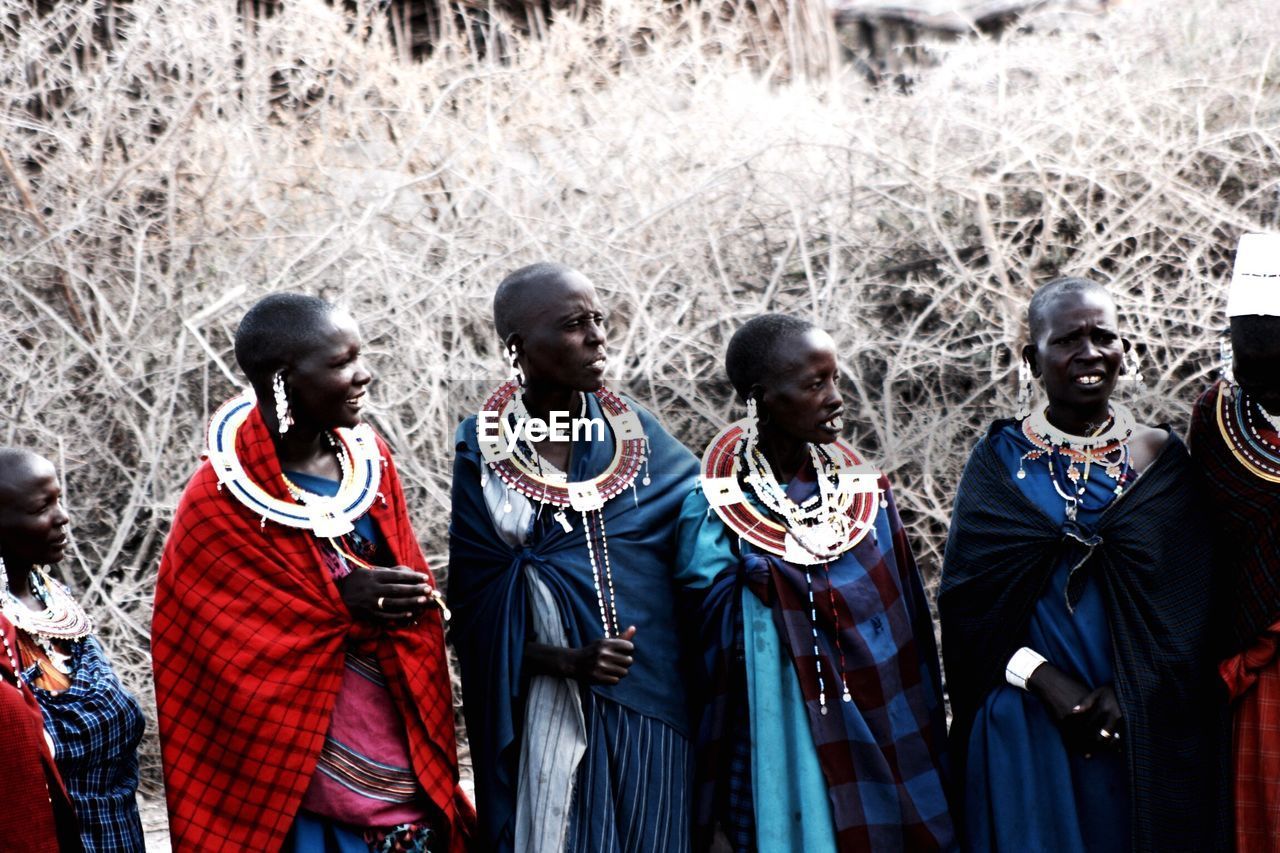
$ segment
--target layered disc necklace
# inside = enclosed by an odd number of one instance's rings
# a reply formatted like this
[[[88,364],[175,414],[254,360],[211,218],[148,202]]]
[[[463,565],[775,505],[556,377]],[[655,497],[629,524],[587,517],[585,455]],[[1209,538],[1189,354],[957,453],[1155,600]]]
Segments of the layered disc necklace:
[[[852,701],[848,685],[837,598],[830,572],[830,563],[872,534],[880,509],[887,506],[878,470],[862,460],[842,438],[829,445],[807,446],[817,481],[816,493],[802,502],[793,501],[774,475],[771,465],[757,445],[755,423],[749,417],[729,425],[712,440],[702,457],[701,486],[709,504],[727,527],[752,546],[802,567],[805,576],[813,652],[819,692],[819,714],[828,715],[826,679],[819,639],[818,601],[822,594],[815,593],[814,568],[820,566],[825,580],[827,603],[833,623],[832,633],[844,703]],[[764,509],[747,497],[749,491]]]
[[[530,419],[521,397],[521,386],[512,379],[495,390],[480,409],[480,417],[498,428],[494,431],[476,430],[482,458],[481,483],[483,489],[492,471],[506,487],[537,503],[555,507],[554,519],[567,534],[573,528],[564,509],[574,509],[581,515],[603,632],[606,637],[616,637],[621,631],[603,511],[606,503],[634,486],[640,471],[648,465],[648,442],[641,420],[619,395],[603,387],[594,392],[614,440],[614,453],[604,471],[587,481],[570,481],[566,473],[547,463],[525,439],[520,425]],[[512,509],[509,499],[503,508],[506,513]],[[647,470],[641,484],[649,485]],[[585,397],[580,415],[585,413]]]
[[[1116,401],[1111,401],[1109,419],[1090,436],[1077,436],[1059,429],[1048,420],[1047,406],[1037,406],[1022,422],[1022,432],[1033,448],[1021,457],[1017,474],[1018,480],[1026,477],[1026,462],[1045,459],[1049,467],[1050,477],[1055,490],[1065,503],[1068,518],[1075,521],[1094,467],[1101,468],[1115,483],[1113,490],[1116,497],[1122,495],[1132,469],[1129,443],[1135,428],[1136,421],[1128,407]]]
[[[1219,395],[1216,408],[1216,417],[1220,432],[1230,451],[1247,471],[1259,478],[1272,483],[1280,483],[1280,423],[1236,385],[1226,387]]]
[[[762,550],[800,565],[814,565],[829,561],[857,545],[873,528],[883,500],[878,471],[860,458],[842,438],[829,445],[809,445],[809,454],[817,477],[818,491],[802,504],[791,501],[755,442],[753,424],[746,419],[730,424],[711,441],[703,455],[701,477],[703,492],[714,511],[738,536]],[[747,489],[765,506],[763,510],[747,498]]]
[[[219,482],[219,489],[224,489],[260,519],[263,527],[270,521],[284,526],[308,530],[319,538],[334,539],[354,531],[354,522],[367,512],[380,495],[381,457],[372,429],[363,423],[351,429],[337,428],[327,435],[339,458],[342,474],[337,493],[331,497],[309,494],[302,500],[291,494],[291,499],[277,498],[248,476],[237,454],[237,435],[256,402],[252,391],[247,391],[223,404],[212,416],[208,434],[208,456]]]
[[[29,581],[31,592],[44,609],[37,611],[31,609],[13,594],[5,580],[0,612],[18,629],[32,638],[59,672],[70,675],[72,669],[72,654],[62,652],[53,641],[72,642],[82,640],[93,632],[92,620],[66,587],[49,576],[45,569],[32,568]],[[17,662],[5,641],[12,662]]]

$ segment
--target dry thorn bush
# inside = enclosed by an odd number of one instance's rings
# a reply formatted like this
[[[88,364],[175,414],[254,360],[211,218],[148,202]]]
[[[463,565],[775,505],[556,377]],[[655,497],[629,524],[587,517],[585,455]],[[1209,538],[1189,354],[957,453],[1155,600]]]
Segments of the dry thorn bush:
[[[503,50],[478,59],[470,33],[444,37],[424,62],[404,62],[374,14],[348,17],[321,3],[300,0],[255,23],[238,19],[225,4],[148,0],[124,8],[111,50],[94,48],[92,4],[60,4],[36,18],[25,1],[0,0],[0,346],[5,413],[0,441],[39,448],[61,468],[74,521],[73,550],[62,570],[80,591],[127,681],[149,704],[148,607],[159,552],[181,488],[197,462],[208,413],[240,383],[230,348],[237,318],[258,295],[287,287],[345,301],[361,321],[377,377],[375,423],[395,448],[427,554],[444,571],[453,427],[505,371],[489,317],[491,290],[505,272],[535,259],[561,259],[589,273],[612,312],[614,374],[694,449],[737,410],[721,371],[725,339],[744,319],[768,309],[812,317],[839,342],[854,440],[891,475],[925,575],[936,575],[955,485],[970,447],[989,418],[1011,411],[1023,306],[1035,284],[1057,274],[1092,274],[1112,285],[1151,389],[1138,401],[1145,416],[1183,426],[1192,400],[1213,374],[1232,245],[1242,231],[1280,227],[1280,75],[1277,19],[1270,0],[1134,0],[1107,17],[1058,18],[1023,35],[949,45],[906,93],[871,88],[849,71],[822,72],[830,39],[769,41],[749,15],[713,15],[624,0],[558,20],[534,39],[504,31]]]

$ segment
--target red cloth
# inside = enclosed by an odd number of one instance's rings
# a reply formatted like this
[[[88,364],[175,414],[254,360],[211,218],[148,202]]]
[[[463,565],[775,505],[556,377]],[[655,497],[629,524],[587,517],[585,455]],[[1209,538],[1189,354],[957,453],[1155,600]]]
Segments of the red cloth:
[[[18,686],[18,677],[6,659],[0,662],[0,747],[0,765],[4,770],[4,795],[0,797],[0,846],[8,853],[65,853],[82,850],[79,838],[79,828],[67,794],[61,782],[44,736],[42,713],[30,689]],[[9,621],[0,616],[0,630],[16,654],[17,644],[16,632]]]
[[[152,624],[152,646],[160,735],[174,850],[278,850],[295,817],[315,767],[339,691],[348,641],[373,646],[406,727],[415,774],[437,811],[451,851],[465,850],[475,813],[458,784],[453,710],[440,613],[431,608],[416,625],[387,629],[354,620],[343,603],[310,532],[264,522],[219,487],[208,461],[195,472],[181,499],[161,561]],[[409,522],[401,484],[385,444],[378,439],[383,459],[382,496],[370,511],[397,563],[431,575]],[[237,454],[247,474],[277,498],[288,499],[271,438],[255,406],[236,437]]]
[[[1276,623],[1257,638],[1253,645],[1240,654],[1220,664],[1219,671],[1234,702],[1234,784],[1237,851],[1241,853],[1261,853],[1280,850],[1280,623]]]

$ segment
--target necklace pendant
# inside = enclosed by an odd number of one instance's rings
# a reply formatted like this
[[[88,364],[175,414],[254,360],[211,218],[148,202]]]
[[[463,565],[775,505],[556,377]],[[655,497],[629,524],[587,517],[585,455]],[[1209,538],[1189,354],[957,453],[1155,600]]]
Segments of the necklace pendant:
[[[572,526],[566,514],[562,508],[553,515],[554,520],[558,523],[565,533],[572,532]]]
[[[1020,467],[1016,475],[1017,479],[1021,480],[1025,479],[1027,475],[1025,469]]]

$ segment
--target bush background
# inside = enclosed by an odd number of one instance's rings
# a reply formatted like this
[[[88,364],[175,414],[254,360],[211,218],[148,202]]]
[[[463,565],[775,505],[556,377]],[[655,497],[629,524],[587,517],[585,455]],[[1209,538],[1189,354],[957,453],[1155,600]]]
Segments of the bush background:
[[[236,321],[253,299],[273,289],[301,289],[345,302],[361,322],[377,381],[373,421],[396,449],[423,547],[444,575],[452,429],[505,372],[489,316],[491,292],[505,272],[538,259],[564,260],[591,275],[612,315],[611,371],[694,449],[737,410],[720,375],[725,339],[746,318],[769,309],[812,317],[838,340],[852,438],[894,481],[924,574],[935,578],[955,484],[971,443],[989,418],[1012,410],[1022,311],[1035,284],[1057,274],[1090,274],[1112,285],[1149,386],[1136,400],[1143,416],[1184,428],[1190,404],[1214,374],[1233,244],[1242,231],[1280,228],[1280,29],[1272,0],[1132,0],[1106,15],[1033,16],[1025,32],[940,45],[909,82],[875,88],[838,58],[837,38],[804,3],[740,16],[633,0],[607,0],[588,13],[564,14],[533,38],[506,24],[441,33],[425,60],[408,62],[369,6],[345,14],[313,0],[286,2],[274,15],[246,22],[226,3],[144,0],[119,8],[110,50],[94,34],[94,4],[60,3],[38,16],[27,2],[0,0],[0,388],[5,402],[0,441],[38,448],[64,472],[74,543],[62,570],[92,613],[128,682],[152,710],[147,652],[150,598],[158,555],[179,493],[197,461],[208,413],[240,383],[230,348]],[[146,757],[154,781],[156,749],[149,738]]]

